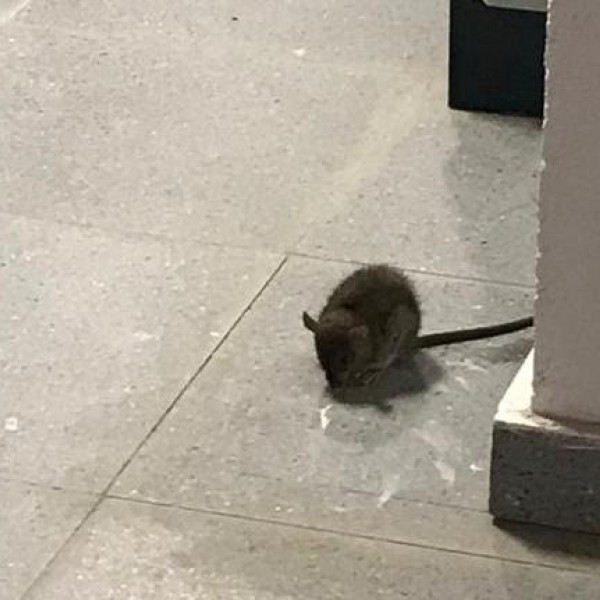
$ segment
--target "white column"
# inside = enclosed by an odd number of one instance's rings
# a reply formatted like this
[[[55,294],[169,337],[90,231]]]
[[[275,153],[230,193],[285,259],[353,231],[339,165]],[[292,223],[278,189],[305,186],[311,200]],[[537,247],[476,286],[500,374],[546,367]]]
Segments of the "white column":
[[[535,368],[533,409],[536,413],[554,418],[600,423],[600,0],[552,0],[550,7],[549,34],[547,49],[547,109],[545,135],[545,168],[542,178],[540,205],[540,223]]]

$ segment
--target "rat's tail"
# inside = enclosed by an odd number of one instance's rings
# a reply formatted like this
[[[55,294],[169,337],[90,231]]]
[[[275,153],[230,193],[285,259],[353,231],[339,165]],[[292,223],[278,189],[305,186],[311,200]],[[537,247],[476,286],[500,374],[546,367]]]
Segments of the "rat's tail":
[[[469,329],[450,331],[425,335],[419,337],[417,341],[418,348],[427,348],[444,345],[448,345],[498,336],[518,331],[534,326],[534,317],[527,317],[521,319],[499,324]]]

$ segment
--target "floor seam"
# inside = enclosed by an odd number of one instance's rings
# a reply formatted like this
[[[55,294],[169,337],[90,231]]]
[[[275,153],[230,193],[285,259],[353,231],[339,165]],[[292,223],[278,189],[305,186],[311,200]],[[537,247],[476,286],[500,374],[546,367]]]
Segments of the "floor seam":
[[[123,241],[137,240],[178,245],[186,243],[203,247],[250,252],[281,257],[306,259],[320,262],[363,266],[379,261],[368,261],[315,254],[295,250],[293,246],[289,248],[277,248],[255,247],[250,245],[219,241],[205,240],[191,236],[184,239],[171,237],[165,234],[140,231],[115,230],[91,224],[72,222],[62,219],[48,219],[2,210],[1,213],[19,218],[51,223],[57,226],[69,227],[93,234],[114,237]],[[530,284],[504,280],[499,280],[414,268],[394,263],[408,273],[433,277],[468,283],[477,283],[516,288],[531,291],[536,291],[535,283]]]
[[[48,218],[20,213],[1,208],[0,215],[37,222],[41,224],[45,223],[59,227],[69,228],[92,235],[102,236],[124,242],[138,241],[175,245],[189,244],[195,246],[228,250],[233,250],[272,256],[282,258],[287,256],[287,252],[282,248],[255,247],[250,245],[204,239],[192,236],[186,237],[172,237],[164,233],[136,230],[130,230],[87,223],[58,218]]]
[[[162,424],[173,410],[183,396],[190,388],[199,376],[210,363],[214,357],[228,340],[238,325],[252,308],[272,282],[283,269],[288,259],[287,256],[283,258],[261,286],[215,346],[190,378],[184,385],[159,418],[128,458],[118,470],[103,491],[101,495],[105,496],[116,481],[129,465],[141,449]]]
[[[537,285],[518,282],[502,280],[487,279],[483,277],[478,277],[455,274],[408,267],[388,261],[382,261],[397,265],[405,272],[415,275],[420,275],[452,280],[459,282],[486,284],[505,287],[511,287],[531,291],[535,291]],[[325,256],[292,250],[288,250],[287,255],[291,258],[301,258],[320,262],[344,264],[362,266],[374,263],[370,262],[352,259],[348,259]]]
[[[110,498],[109,491],[116,481],[129,465],[150,438],[162,424],[175,407],[181,398],[191,386],[220,349],[227,341],[238,325],[252,308],[272,282],[282,270],[289,259],[284,256],[255,294],[231,325],[223,336],[203,361],[195,372],[176,395],[166,409],[124,462],[98,496],[96,501],[67,538],[40,570],[21,596],[21,600],[25,600],[36,586],[42,579],[80,530],[98,510],[106,498]]]
[[[89,510],[79,522],[68,536],[66,540],[62,543],[56,551],[46,562],[22,594],[20,598],[21,600],[25,600],[31,593],[38,583],[42,580],[45,575],[72,540],[88,521],[97,510],[105,499],[105,495],[99,495],[97,499]]]
[[[50,491],[62,492],[81,495],[94,496],[98,496],[102,493],[100,490],[96,490],[84,488],[79,488],[46,482],[41,482],[23,478],[4,475],[0,475],[0,480],[1,482],[18,484]]]
[[[103,492],[99,490],[88,489],[84,488],[75,488],[58,484],[53,484],[18,478],[4,476],[0,476],[0,481],[24,485],[50,491],[54,491],[91,496],[100,496]],[[456,504],[437,502],[395,495],[390,499],[393,501],[406,504],[423,506],[467,513],[475,515],[488,515],[488,511],[470,506],[464,506]],[[340,486],[340,490],[346,493],[374,499],[378,499],[379,495],[374,492],[344,486]],[[258,473],[247,472],[243,472],[239,474],[250,478],[266,480],[276,483],[286,483],[280,479],[268,477]],[[326,490],[327,486],[318,485],[317,490]],[[149,498],[139,498],[147,502],[154,502]],[[127,496],[117,495],[123,499],[127,499]],[[170,502],[164,501],[167,505]]]
[[[548,563],[542,563],[520,559],[503,557],[485,553],[480,553],[434,545],[379,536],[346,531],[334,528],[315,526],[268,518],[194,507],[173,503],[153,501],[137,498],[129,498],[113,494],[107,494],[106,499],[124,503],[135,504],[161,508],[169,508],[232,520],[243,521],[297,530],[324,534],[397,546],[420,549],[433,552],[442,552],[450,554],[499,562],[563,572],[578,573],[588,575],[592,574],[589,570],[573,567]]]

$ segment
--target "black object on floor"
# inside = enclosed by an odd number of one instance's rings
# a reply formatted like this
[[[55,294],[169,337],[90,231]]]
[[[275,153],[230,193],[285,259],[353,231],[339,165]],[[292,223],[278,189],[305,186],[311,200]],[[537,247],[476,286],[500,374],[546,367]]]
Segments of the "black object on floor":
[[[546,13],[489,7],[481,0],[450,0],[449,107],[456,109],[538,117],[543,117],[544,101],[544,57],[546,34]]]

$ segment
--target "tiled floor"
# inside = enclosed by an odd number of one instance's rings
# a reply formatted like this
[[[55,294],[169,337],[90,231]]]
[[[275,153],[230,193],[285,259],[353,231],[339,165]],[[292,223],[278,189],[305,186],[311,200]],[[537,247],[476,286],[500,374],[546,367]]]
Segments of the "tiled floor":
[[[381,391],[394,407],[389,415],[370,407],[330,404],[300,313],[318,308],[327,290],[357,262],[389,261],[412,271],[424,301],[426,330],[494,321],[530,312],[533,296],[540,125],[532,121],[449,112],[445,105],[447,0],[316,0],[312,3],[275,0],[122,0],[50,2],[0,0],[0,367],[0,600],[269,599],[469,598],[486,600],[593,599],[600,597],[600,539],[534,528],[493,526],[486,509],[491,420],[500,397],[530,347],[531,333],[428,352],[409,371],[392,373]]]

